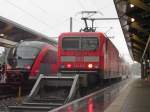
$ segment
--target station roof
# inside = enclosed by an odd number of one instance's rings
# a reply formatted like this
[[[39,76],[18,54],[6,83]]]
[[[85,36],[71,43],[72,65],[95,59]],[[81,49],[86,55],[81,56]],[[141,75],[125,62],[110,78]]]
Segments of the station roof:
[[[0,46],[6,47],[10,47],[14,45],[22,40],[38,40],[51,42],[56,44],[56,41],[55,41],[47,36],[44,35],[38,32],[34,31],[31,29],[25,27],[13,21],[12,21],[0,16]]]
[[[150,44],[150,0],[114,0],[115,5],[117,10],[120,21],[125,37],[130,53],[132,57],[135,61],[142,62],[140,61],[148,56],[149,57]]]

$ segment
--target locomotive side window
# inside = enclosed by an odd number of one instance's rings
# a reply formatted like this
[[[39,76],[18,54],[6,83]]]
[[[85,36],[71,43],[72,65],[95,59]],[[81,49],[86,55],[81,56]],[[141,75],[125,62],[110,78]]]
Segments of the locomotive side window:
[[[86,37],[82,38],[82,43],[81,41],[82,49],[83,50],[94,50],[98,48],[98,38],[94,37]]]
[[[62,41],[62,48],[65,50],[79,50],[80,48],[80,38],[78,37],[64,37]]]

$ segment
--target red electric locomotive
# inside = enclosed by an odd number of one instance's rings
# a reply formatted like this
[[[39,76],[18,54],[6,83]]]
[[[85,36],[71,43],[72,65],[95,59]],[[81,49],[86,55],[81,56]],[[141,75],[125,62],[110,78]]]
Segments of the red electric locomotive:
[[[119,54],[116,48],[108,38],[106,38],[104,34],[99,32],[69,32],[67,33],[63,33],[59,36],[58,45],[58,59],[59,71],[63,74],[78,74],[82,77],[86,77],[88,81],[88,83],[92,83],[105,79],[121,77],[120,69],[121,65],[121,60],[120,62]]]
[[[44,74],[48,75],[50,74],[52,75],[57,73],[57,47],[53,44],[48,43],[44,42],[36,41],[25,41],[18,44],[18,45],[10,49],[10,50],[7,57],[7,64],[6,62],[7,67],[6,71],[7,81],[20,81],[24,80],[33,79],[37,78],[38,74]]]

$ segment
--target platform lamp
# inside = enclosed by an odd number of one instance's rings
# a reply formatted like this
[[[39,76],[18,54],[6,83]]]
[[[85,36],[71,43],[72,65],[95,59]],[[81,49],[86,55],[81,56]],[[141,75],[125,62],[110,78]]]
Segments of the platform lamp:
[[[144,59],[142,62],[143,66],[144,65],[146,64]]]
[[[146,78],[146,63],[144,59],[143,59],[142,64],[143,68],[143,72],[142,75],[143,73],[143,78]]]
[[[127,23],[121,26],[124,27],[131,24],[131,23],[135,22],[135,19],[134,18],[130,18],[130,17],[127,19]]]
[[[136,6],[133,4],[129,4],[130,6],[130,8],[134,8]]]
[[[0,35],[0,37],[4,37],[5,36],[2,32]]]

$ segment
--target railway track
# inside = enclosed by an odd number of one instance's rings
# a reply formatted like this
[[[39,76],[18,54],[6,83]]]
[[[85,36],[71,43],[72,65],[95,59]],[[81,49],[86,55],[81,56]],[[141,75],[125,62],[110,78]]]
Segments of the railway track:
[[[22,84],[22,85],[19,83],[0,83],[0,112],[8,112],[8,106],[12,105],[15,106],[20,105],[23,99],[24,100],[26,97],[26,95],[28,95],[30,91],[33,86],[33,83],[32,86],[30,82],[30,84]]]
[[[66,104],[81,97],[96,91],[100,89],[102,89],[116,82],[112,81],[113,82],[103,87],[98,85],[98,86],[92,89],[93,88],[83,88],[79,89],[77,85],[78,85],[78,76],[74,77],[64,77],[58,78],[60,77],[55,77],[41,76],[41,80],[40,77],[35,84],[27,98],[23,101],[21,105],[13,106],[9,106],[9,112],[48,112],[48,111]],[[82,95],[79,94],[82,93]]]
[[[15,102],[16,99],[15,99],[17,95],[17,86],[16,88],[14,84],[2,83],[0,83],[0,112],[4,112],[7,111],[7,107],[10,105],[12,105],[16,104],[16,100]]]
[[[58,77],[44,76],[40,75],[36,82],[27,98],[23,101],[21,105],[13,106],[8,106],[9,112],[46,112],[50,110],[65,104],[76,99],[78,97],[77,94],[79,90],[78,88],[79,86],[79,76],[71,77]]]
[[[111,83],[107,84],[106,85],[107,82],[104,83],[105,86],[101,87],[103,86],[97,85],[96,87],[84,88],[79,89],[78,87],[79,81],[77,76],[75,77],[53,77],[41,76],[41,77],[40,81],[39,78],[33,87],[31,84],[32,83],[23,84],[21,87],[22,89],[20,90],[20,85],[16,83],[2,84],[0,84],[0,112],[2,111],[3,112],[46,112],[55,108],[59,107],[76,99],[91,93],[98,90],[102,89],[116,82],[117,81],[112,81]],[[31,92],[30,92],[31,87],[32,88]],[[24,96],[23,98],[19,96]],[[19,90],[20,91],[22,92],[20,94]],[[27,97],[25,96],[28,95]]]
[[[20,91],[20,94],[25,95],[29,94],[30,91],[32,87],[32,84],[31,86],[23,84],[24,85],[21,85],[17,83],[0,83],[0,100],[6,99],[7,98],[17,96],[19,93]]]
[[[17,88],[14,86],[10,84],[2,83],[0,85],[0,100],[5,99],[5,98],[14,96],[17,91]]]

